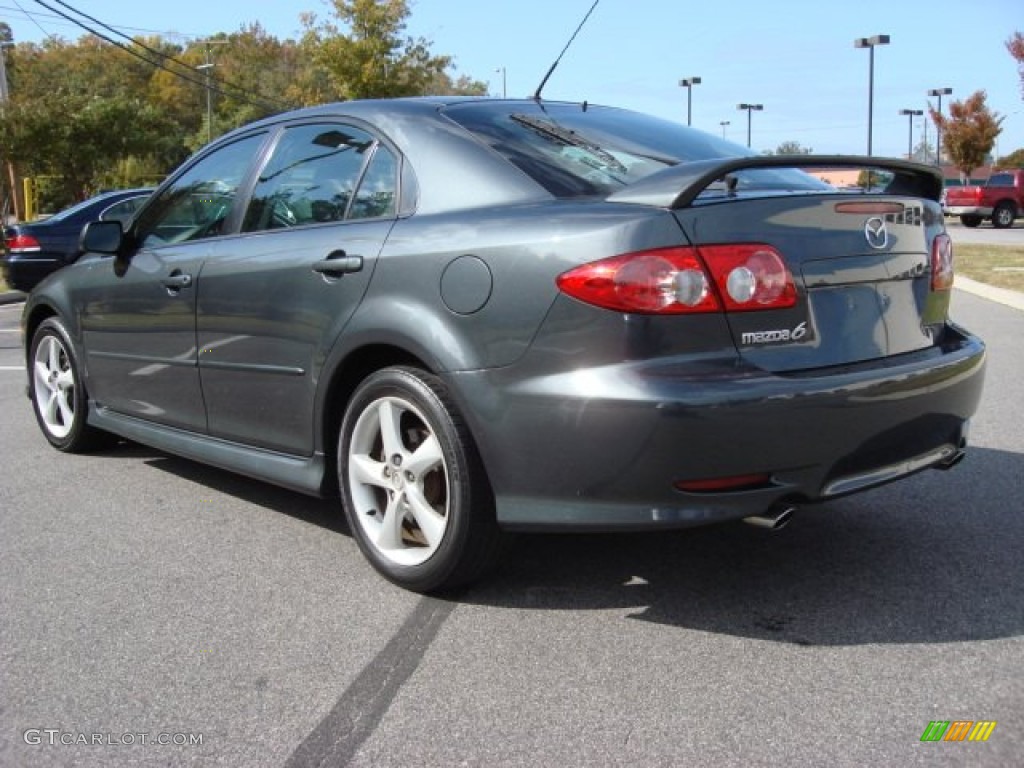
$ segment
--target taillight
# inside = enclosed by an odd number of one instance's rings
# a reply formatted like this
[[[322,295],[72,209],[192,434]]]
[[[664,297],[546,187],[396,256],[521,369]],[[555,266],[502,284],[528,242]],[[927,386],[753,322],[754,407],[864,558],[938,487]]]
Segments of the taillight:
[[[778,252],[769,246],[757,244],[739,244],[657,249],[627,254],[585,264],[559,276],[557,283],[560,290],[577,299],[596,306],[623,312],[649,314],[676,314],[770,309],[790,307],[795,304],[797,294],[793,278]]]
[[[954,279],[953,252],[952,242],[948,234],[943,233],[936,236],[932,243],[931,260],[931,289],[937,291],[950,290],[953,286]]]
[[[623,255],[585,264],[557,277],[557,285],[561,291],[583,302],[608,309],[631,313],[656,314],[676,314],[719,311],[720,305],[711,288],[703,265],[693,248],[666,248]]]
[[[38,241],[29,235],[21,234],[17,234],[6,241],[8,250],[12,252],[21,252],[36,251],[40,250],[40,245]]]
[[[730,311],[743,311],[792,307],[796,302],[797,294],[793,277],[778,252],[769,246],[758,244],[732,244],[724,245],[701,246],[699,250],[714,277],[726,309]]]

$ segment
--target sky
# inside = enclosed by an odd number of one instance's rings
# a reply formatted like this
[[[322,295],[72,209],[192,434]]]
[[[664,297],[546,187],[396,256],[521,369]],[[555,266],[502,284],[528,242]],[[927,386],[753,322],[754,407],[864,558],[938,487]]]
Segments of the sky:
[[[740,102],[764,104],[764,111],[752,113],[752,147],[761,152],[791,140],[818,153],[864,154],[867,150],[869,50],[854,48],[853,39],[888,34],[891,44],[875,48],[873,150],[875,155],[906,156],[910,124],[900,109],[927,109],[927,90],[950,87],[954,94],[943,98],[943,109],[978,90],[987,91],[989,107],[1006,118],[996,149],[999,156],[1024,147],[1024,101],[1017,66],[1004,45],[1016,29],[1024,32],[1024,0],[932,0],[918,3],[881,0],[601,0],[544,89],[544,97],[614,105],[686,123],[686,89],[678,85],[681,78],[701,77],[692,90],[692,124],[745,145],[748,113],[736,110]],[[501,96],[504,78],[508,96],[530,96],[594,0],[411,0],[406,34],[430,40],[433,53],[454,56],[456,74],[488,82],[491,94]],[[173,0],[169,3],[114,0],[67,0],[67,4],[129,34],[182,35],[180,41],[236,30],[254,21],[280,39],[300,37],[302,12],[330,19],[332,5],[325,0],[256,3],[251,0]],[[0,0],[0,19],[11,25],[16,41],[41,41],[48,34],[75,40],[83,32],[33,0]],[[913,144],[918,144],[926,120],[912,118]],[[934,125],[928,122],[928,138],[935,145]]]

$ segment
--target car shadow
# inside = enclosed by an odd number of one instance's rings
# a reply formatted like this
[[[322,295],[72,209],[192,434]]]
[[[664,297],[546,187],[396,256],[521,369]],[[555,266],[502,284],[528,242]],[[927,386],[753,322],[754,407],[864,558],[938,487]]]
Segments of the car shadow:
[[[349,529],[338,499],[320,499],[286,489],[231,472],[158,451],[132,442],[124,442],[108,453],[112,456],[132,456],[143,459],[147,465],[185,480],[201,484],[218,492],[235,497],[255,506],[261,507],[344,535],[349,535]]]
[[[928,470],[902,482],[844,499],[799,510],[788,527],[773,533],[739,523],[663,532],[600,534],[522,534],[512,537],[498,568],[480,583],[443,598],[453,602],[533,611],[584,610],[618,611],[627,619],[701,631],[808,646],[959,642],[1011,637],[1024,634],[1024,602],[1020,598],[1024,575],[1024,520],[1019,503],[1024,494],[1024,454],[972,447],[966,460],[949,474]],[[349,536],[349,531],[337,499],[320,500],[132,444],[124,444],[111,456],[134,452],[150,466],[265,508]]]
[[[974,447],[965,461],[951,473],[927,471],[893,485],[798,512],[788,527],[772,533],[740,523],[661,533],[601,535],[523,535],[517,539],[496,576],[459,596],[464,602],[530,610],[619,610],[629,619],[720,634],[804,645],[961,642],[1016,636],[1024,633],[1024,557],[1024,522],[1020,500],[1024,494],[1024,455]]]

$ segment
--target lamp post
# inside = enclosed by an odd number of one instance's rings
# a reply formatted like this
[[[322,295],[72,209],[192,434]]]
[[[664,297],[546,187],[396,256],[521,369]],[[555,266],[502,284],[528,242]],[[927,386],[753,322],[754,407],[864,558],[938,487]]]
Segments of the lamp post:
[[[927,92],[929,96],[937,97],[938,101],[938,107],[937,111],[940,117],[942,116],[942,96],[952,94],[953,90],[949,87],[932,89]],[[937,136],[936,155],[936,164],[941,167],[941,160],[942,146],[941,144],[942,130],[940,122],[936,121]]]
[[[503,66],[495,70],[496,73],[500,72],[502,76],[502,97],[503,99],[507,98],[506,73],[506,68]]]
[[[868,48],[870,53],[869,60],[869,82],[868,105],[867,156],[872,156],[872,139],[873,105],[874,59],[874,50],[876,46],[890,44],[890,35],[876,35],[869,38],[858,38],[854,40],[854,44],[855,48]]]
[[[904,115],[908,117],[908,160],[912,159],[913,151],[912,137],[913,129],[913,118],[916,116],[923,116],[923,110],[907,109],[901,109],[899,112],[900,115]]]
[[[764,108],[762,104],[757,104],[741,103],[736,106],[738,110],[747,110],[747,147],[751,147],[751,115],[752,111],[762,111]]]
[[[722,138],[725,139],[726,137],[726,127],[732,124],[730,121],[720,121],[720,125],[722,130]]]
[[[679,80],[679,86],[687,88],[687,125],[691,126],[692,110],[692,86],[701,83],[701,77],[691,77],[689,78],[684,78]]]

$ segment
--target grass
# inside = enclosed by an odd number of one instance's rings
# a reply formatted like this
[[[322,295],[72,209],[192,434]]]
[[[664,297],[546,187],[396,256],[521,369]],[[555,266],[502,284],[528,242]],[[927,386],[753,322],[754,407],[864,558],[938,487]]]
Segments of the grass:
[[[954,262],[956,273],[986,284],[1024,292],[1024,246],[987,245],[971,244],[956,244],[954,248]]]

